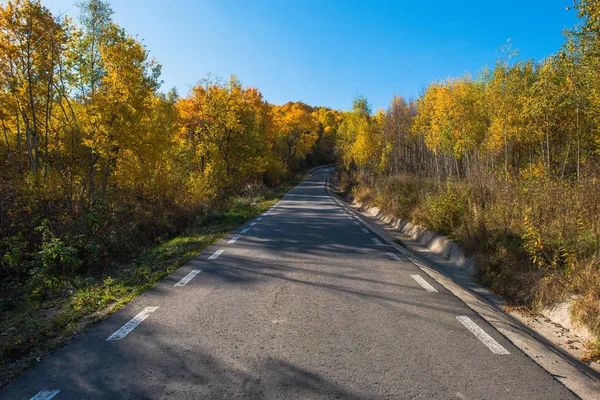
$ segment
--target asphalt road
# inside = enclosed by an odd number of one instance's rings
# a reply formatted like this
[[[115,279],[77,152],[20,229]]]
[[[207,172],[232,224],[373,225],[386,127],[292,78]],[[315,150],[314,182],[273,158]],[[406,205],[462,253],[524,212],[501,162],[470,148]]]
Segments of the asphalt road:
[[[356,218],[351,216],[329,196],[324,187],[327,171],[317,172],[285,196],[270,212],[244,226],[203,253],[143,295],[17,379],[0,393],[1,399],[119,399],[150,399],[167,398],[190,399],[300,399],[323,398],[362,399],[570,399],[576,397],[445,289],[385,245]]]

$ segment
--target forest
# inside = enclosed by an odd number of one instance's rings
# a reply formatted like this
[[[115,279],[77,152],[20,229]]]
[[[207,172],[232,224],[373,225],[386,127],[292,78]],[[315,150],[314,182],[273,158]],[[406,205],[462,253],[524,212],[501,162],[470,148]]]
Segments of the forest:
[[[366,98],[356,97],[352,110],[346,113],[338,131],[337,144],[343,189],[362,201],[378,205],[387,212],[451,237],[475,258],[477,279],[513,304],[535,308],[571,300],[573,318],[600,337],[600,7],[596,1],[579,1],[574,4],[581,23],[564,34],[564,42],[559,52],[540,61],[520,59],[510,43],[501,47],[495,65],[483,68],[476,78],[464,76],[431,83],[416,100],[408,101],[401,97],[394,98],[387,109],[373,113]],[[597,342],[590,355],[598,357],[600,348]]]
[[[61,279],[81,273],[101,269],[108,263],[121,260],[143,248],[183,229],[191,220],[212,210],[229,206],[228,200],[258,185],[276,186],[303,167],[333,161],[333,132],[341,117],[339,112],[298,103],[276,106],[267,103],[257,89],[244,86],[235,76],[228,80],[212,77],[203,78],[185,98],[172,91],[160,93],[160,65],[150,58],[145,47],[112,21],[110,5],[100,0],[83,1],[78,27],[68,19],[55,17],[39,1],[11,1],[0,9],[0,55],[1,65],[0,115],[2,130],[0,183],[2,192],[0,215],[3,284],[18,285],[35,281],[31,292],[42,297],[56,292],[54,277]]]
[[[80,1],[78,21],[54,15],[38,0],[9,0],[0,6],[0,122],[0,332],[16,326],[18,334],[0,337],[2,365],[61,345],[57,338],[77,333],[90,315],[111,306],[112,311],[152,285],[220,236],[256,214],[306,168],[336,162],[342,189],[356,198],[454,239],[476,258],[478,280],[516,305],[536,307],[574,298],[573,317],[600,336],[600,5],[590,0],[574,2],[581,23],[565,33],[561,51],[540,61],[520,59],[509,43],[501,48],[495,64],[482,69],[478,77],[464,76],[431,83],[415,101],[395,96],[387,110],[372,111],[367,99],[359,95],[348,112],[294,102],[276,106],[266,101],[258,89],[244,85],[238,78],[204,77],[184,95],[161,88],[160,65],[145,46],[113,21],[111,5],[103,0]],[[589,356],[600,356],[599,343]]]

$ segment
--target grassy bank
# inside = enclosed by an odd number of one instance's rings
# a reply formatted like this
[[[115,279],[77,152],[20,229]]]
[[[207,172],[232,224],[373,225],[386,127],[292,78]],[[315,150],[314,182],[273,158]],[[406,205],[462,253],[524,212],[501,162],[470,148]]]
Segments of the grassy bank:
[[[513,305],[526,306],[534,309],[572,299],[571,312],[573,319],[590,329],[596,336],[600,338],[600,261],[598,257],[600,241],[600,187],[595,180],[575,182],[538,177],[534,179],[507,180],[486,176],[472,176],[469,180],[443,181],[407,175],[374,178],[358,174],[342,173],[340,180],[342,188],[360,201],[381,207],[384,211],[448,236],[460,244],[467,253],[474,256],[477,267],[476,276],[479,282],[505,298]],[[598,359],[600,348],[598,342],[591,344],[590,358]]]
[[[33,365],[59,347],[141,294],[235,228],[271,207],[284,194],[302,180],[298,178],[274,189],[261,188],[258,192],[232,199],[227,208],[211,212],[198,219],[194,225],[181,235],[165,241],[144,252],[138,257],[125,264],[113,266],[99,274],[78,277],[60,285],[60,290],[54,296],[34,299],[29,296],[3,296],[0,311],[0,386],[4,386],[20,373]]]

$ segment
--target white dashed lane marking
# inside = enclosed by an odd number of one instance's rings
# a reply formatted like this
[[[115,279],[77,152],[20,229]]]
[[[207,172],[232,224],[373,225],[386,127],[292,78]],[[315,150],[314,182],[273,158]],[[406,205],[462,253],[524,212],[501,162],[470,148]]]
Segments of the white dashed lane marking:
[[[193,270],[189,273],[177,283],[173,286],[176,286],[181,287],[179,286],[184,286],[190,281],[198,274],[202,271],[200,270]]]
[[[401,260],[396,254],[389,252],[385,253],[393,260],[397,261],[401,261]]]
[[[264,218],[260,217],[255,220],[259,221],[262,221],[263,219]]]
[[[437,292],[437,290],[426,281],[419,275],[411,275],[412,278],[418,283],[428,292]]]
[[[372,238],[372,240],[376,245],[380,246],[384,245],[383,244],[380,240],[376,238]]]
[[[146,308],[109,337],[105,340],[110,341],[114,341],[123,339],[126,336],[132,331],[152,313],[160,307],[146,307]]]
[[[208,259],[211,260],[215,259],[221,255],[224,251],[225,250],[218,250],[214,252]]]
[[[227,242],[228,244],[232,244],[236,242],[236,241],[240,238],[236,236],[234,237]]]
[[[249,230],[249,228],[246,228],[242,230],[241,233],[244,234],[248,232]]]
[[[362,232],[367,233],[368,235],[369,231],[367,229],[363,228],[361,228]]]
[[[50,391],[41,391],[36,394],[37,395],[33,397],[29,400],[47,400],[51,399],[57,395],[60,391],[61,390],[52,390]]]
[[[508,351],[476,324],[467,316],[457,316],[456,318],[472,333],[485,345],[495,354],[506,355],[510,354]]]
[[[258,225],[257,224],[257,222],[253,222],[249,225],[252,226]]]

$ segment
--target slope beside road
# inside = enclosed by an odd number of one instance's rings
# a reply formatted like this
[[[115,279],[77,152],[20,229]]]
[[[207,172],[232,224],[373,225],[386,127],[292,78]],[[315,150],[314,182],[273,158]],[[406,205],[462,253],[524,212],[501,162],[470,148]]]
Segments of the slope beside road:
[[[337,203],[324,188],[328,169],[321,169],[289,193],[273,208],[210,248],[131,303],[11,383],[0,394],[1,399],[166,398],[334,398],[357,399],[395,398],[518,399],[569,399],[577,397],[514,346],[452,294],[413,265]]]

